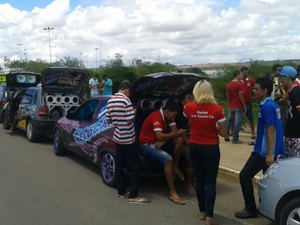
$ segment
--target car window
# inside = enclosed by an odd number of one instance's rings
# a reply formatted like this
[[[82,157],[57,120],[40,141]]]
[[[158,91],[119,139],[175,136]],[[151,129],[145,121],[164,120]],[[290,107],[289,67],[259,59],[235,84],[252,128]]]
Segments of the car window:
[[[97,118],[99,118],[103,113],[106,109],[108,99],[105,99],[107,100],[102,101],[99,107],[98,107],[96,115],[97,115]]]
[[[75,115],[75,120],[91,120],[98,105],[99,101],[95,99],[93,100],[91,100],[85,103],[80,107],[76,110]]]
[[[34,97],[35,91],[34,89],[27,89],[27,90],[23,97],[21,101],[21,104],[31,104]]]

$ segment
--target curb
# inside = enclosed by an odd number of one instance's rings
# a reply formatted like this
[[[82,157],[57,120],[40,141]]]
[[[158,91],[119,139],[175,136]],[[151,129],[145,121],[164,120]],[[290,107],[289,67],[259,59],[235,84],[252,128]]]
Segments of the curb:
[[[239,183],[239,175],[240,171],[239,171],[225,167],[221,165],[219,166],[218,177],[219,177],[227,179],[232,180]],[[255,186],[259,186],[258,185],[260,179],[260,176],[256,175],[253,179],[253,182]]]

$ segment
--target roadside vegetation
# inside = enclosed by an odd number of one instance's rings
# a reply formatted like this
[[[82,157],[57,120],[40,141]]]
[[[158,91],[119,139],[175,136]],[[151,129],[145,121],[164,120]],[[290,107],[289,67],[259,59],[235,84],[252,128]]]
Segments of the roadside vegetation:
[[[99,75],[99,80],[101,80],[103,75],[106,74],[112,79],[114,83],[113,90],[116,91],[119,83],[123,80],[126,79],[132,82],[143,76],[151,73],[171,71],[175,71],[190,72],[200,74],[205,74],[203,70],[199,68],[178,69],[178,67],[169,63],[154,62],[154,63],[138,60],[132,61],[131,65],[125,65],[122,58],[122,55],[116,54],[115,58],[106,62],[107,63],[100,68],[89,69],[90,78],[95,73]],[[271,62],[257,61],[251,61],[250,62],[241,64],[227,65],[219,69],[219,71],[215,77],[210,79],[214,90],[215,97],[219,104],[223,106],[225,110],[227,109],[226,96],[225,92],[227,83],[229,83],[232,79],[233,70],[239,70],[241,66],[247,66],[249,69],[249,73],[255,81],[259,76],[273,73],[272,72],[272,64],[279,63],[283,65],[289,65],[297,67],[297,61],[292,60],[282,61],[280,60]],[[78,59],[67,56],[60,60],[51,64],[42,60],[16,61],[6,61],[6,67],[10,69],[22,69],[22,70],[40,73],[44,69],[51,66],[62,67],[79,67],[84,68],[83,63]],[[253,105],[254,115],[257,115],[259,106],[259,102],[253,100]],[[89,93],[88,85],[87,81],[83,90],[85,95]],[[246,125],[246,121],[244,118],[243,124]]]

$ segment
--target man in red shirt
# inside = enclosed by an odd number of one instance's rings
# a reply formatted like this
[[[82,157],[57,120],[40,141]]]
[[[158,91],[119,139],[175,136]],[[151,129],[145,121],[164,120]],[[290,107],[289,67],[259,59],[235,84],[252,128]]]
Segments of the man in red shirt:
[[[186,204],[184,200],[180,198],[176,191],[173,179],[173,172],[177,175],[183,176],[181,172],[178,167],[179,158],[182,152],[184,144],[184,136],[187,130],[183,129],[177,129],[174,119],[177,114],[177,103],[172,100],[168,100],[164,107],[151,113],[144,121],[140,133],[139,140],[142,153],[147,157],[157,162],[163,166],[166,179],[170,194],[169,199],[173,202],[182,205]],[[174,153],[174,161],[171,154]]]
[[[247,108],[246,113],[246,114],[249,124],[251,131],[251,138],[254,139],[256,138],[254,125],[254,121],[252,107],[252,90],[255,84],[254,80],[253,79],[248,73],[248,69],[247,67],[243,67],[242,66],[241,71],[243,75],[244,94],[244,100]],[[252,142],[251,143],[252,145]]]
[[[229,110],[229,113],[228,118],[226,121],[226,128],[227,136],[225,137],[225,141],[229,141],[229,135],[231,127],[231,124],[234,123],[234,127],[232,143],[235,144],[242,143],[239,139],[239,133],[242,120],[243,116],[243,112],[246,112],[246,105],[245,103],[243,93],[244,95],[244,86],[241,81],[243,79],[243,75],[242,72],[237,70],[238,71],[234,71],[234,79],[230,82],[228,84],[226,89],[226,93]]]

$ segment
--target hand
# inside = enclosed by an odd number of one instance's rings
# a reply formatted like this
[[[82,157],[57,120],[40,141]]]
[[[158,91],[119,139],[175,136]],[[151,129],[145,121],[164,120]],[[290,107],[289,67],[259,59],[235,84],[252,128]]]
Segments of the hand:
[[[269,166],[274,162],[274,159],[273,154],[268,154],[266,158],[266,165]]]
[[[178,129],[176,133],[178,136],[181,136],[186,133],[186,129]]]

